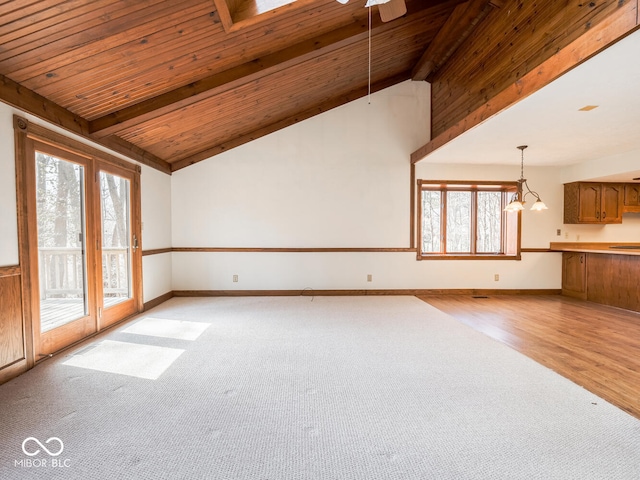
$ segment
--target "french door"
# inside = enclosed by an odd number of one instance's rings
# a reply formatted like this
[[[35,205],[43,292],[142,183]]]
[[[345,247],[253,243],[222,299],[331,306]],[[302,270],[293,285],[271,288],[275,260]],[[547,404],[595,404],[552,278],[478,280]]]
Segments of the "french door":
[[[111,165],[98,164],[97,182],[99,190],[99,199],[96,203],[99,226],[97,234],[97,243],[100,254],[97,258],[98,264],[97,272],[98,280],[97,300],[99,327],[104,328],[138,311],[140,290],[136,282],[140,268],[139,234],[133,226],[140,224],[138,216],[133,208],[134,190],[137,180],[133,173]]]
[[[135,169],[113,164],[34,139],[30,137],[26,143],[27,162],[24,168],[26,191],[27,242],[29,255],[30,301],[32,320],[34,355],[36,361],[107,327],[139,311],[141,307],[141,257],[139,247],[139,176]]]

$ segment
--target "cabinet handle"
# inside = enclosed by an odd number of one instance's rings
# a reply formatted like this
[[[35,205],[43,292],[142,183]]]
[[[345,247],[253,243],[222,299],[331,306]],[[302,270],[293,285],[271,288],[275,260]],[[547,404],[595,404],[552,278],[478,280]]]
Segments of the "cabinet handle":
[[[581,264],[584,263],[584,256],[581,255],[580,258],[580,262]]]
[[[606,212],[603,212],[603,219],[607,218],[606,217]]]

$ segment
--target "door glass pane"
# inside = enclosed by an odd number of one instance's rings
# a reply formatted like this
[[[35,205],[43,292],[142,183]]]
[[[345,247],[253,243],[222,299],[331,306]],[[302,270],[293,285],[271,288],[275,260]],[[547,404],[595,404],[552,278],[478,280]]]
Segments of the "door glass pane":
[[[101,210],[102,232],[102,260],[104,304],[105,308],[121,302],[131,297],[131,267],[130,244],[130,196],[130,183],[127,179],[105,172],[100,172]]]
[[[38,236],[38,259],[41,333],[43,333],[82,317],[88,314],[86,279],[84,200],[84,167],[68,161],[40,152],[36,152],[36,209]]]
[[[471,249],[471,191],[447,191],[447,230],[446,249],[447,253],[470,253]]]
[[[500,253],[502,249],[501,229],[502,210],[501,206],[502,192],[477,192],[477,252],[482,253]]]
[[[428,191],[422,191],[422,253],[441,253],[441,191]]]

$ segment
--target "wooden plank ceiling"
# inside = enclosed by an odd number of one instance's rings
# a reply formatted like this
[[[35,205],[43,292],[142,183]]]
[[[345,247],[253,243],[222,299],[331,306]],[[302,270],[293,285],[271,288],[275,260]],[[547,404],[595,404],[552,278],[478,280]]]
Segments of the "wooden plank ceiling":
[[[353,0],[344,5],[334,0],[300,0],[253,17],[243,9],[244,18],[236,21],[224,7],[235,5],[232,0],[18,0],[0,2],[0,99],[167,172],[171,172],[367,94],[368,79],[368,18],[364,0]],[[458,24],[465,21],[472,29],[486,5],[497,2],[442,0],[438,1],[406,0],[408,14],[383,24],[375,6],[372,11],[372,83],[374,91],[422,74],[422,80],[447,59],[442,56],[466,30]],[[454,31],[441,45],[431,45],[440,31],[440,38],[448,31]],[[473,14],[460,14],[468,4]],[[450,18],[455,18],[457,28],[452,28]],[[438,52],[435,60],[428,52]]]

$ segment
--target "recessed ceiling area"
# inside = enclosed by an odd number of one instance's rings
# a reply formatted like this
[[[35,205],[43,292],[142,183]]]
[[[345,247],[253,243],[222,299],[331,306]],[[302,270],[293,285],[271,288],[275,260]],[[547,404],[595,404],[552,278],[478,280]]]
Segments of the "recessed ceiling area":
[[[567,166],[618,155],[640,149],[640,61],[640,31],[637,31],[575,68],[542,89],[455,139],[432,153],[421,161],[428,163],[480,164],[518,164],[521,156],[516,147],[524,144],[529,146],[525,156],[525,165],[540,166]],[[609,178],[609,180],[624,181],[640,176],[640,158],[638,158],[638,170],[627,175]],[[599,106],[586,111],[579,110],[586,106]]]

